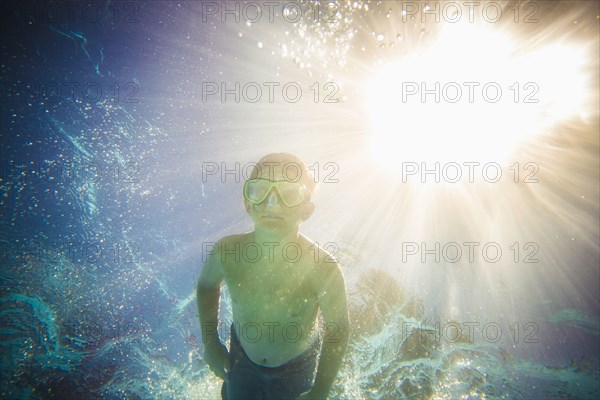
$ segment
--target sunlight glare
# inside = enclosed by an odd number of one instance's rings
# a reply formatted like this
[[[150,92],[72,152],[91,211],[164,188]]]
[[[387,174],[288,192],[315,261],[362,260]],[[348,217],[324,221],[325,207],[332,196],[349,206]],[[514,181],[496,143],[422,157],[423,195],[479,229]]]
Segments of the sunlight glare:
[[[516,38],[472,24],[447,25],[437,40],[418,54],[412,54],[382,67],[369,83],[368,103],[373,155],[386,169],[399,169],[401,163],[407,161],[504,161],[523,138],[540,133],[556,122],[581,112],[583,107],[585,80],[581,68],[585,62],[583,50],[567,44],[558,44],[522,51]]]

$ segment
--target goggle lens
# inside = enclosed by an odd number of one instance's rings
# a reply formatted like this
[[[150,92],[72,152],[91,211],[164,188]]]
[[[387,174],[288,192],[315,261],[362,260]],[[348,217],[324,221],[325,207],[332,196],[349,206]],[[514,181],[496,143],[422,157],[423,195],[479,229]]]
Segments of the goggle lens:
[[[273,187],[275,187],[282,201],[289,207],[295,207],[303,202],[305,194],[305,186],[296,182],[280,181],[271,181],[263,179],[252,179],[245,182],[244,189],[244,197],[251,203],[256,205],[262,203],[267,198]]]

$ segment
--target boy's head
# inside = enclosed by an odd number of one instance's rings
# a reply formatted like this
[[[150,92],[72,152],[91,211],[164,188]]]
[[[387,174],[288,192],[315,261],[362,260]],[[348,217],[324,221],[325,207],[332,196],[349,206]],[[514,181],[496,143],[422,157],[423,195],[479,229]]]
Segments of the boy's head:
[[[273,181],[288,181],[305,185],[307,190],[308,200],[313,195],[316,188],[316,184],[312,175],[303,161],[294,155],[287,153],[272,153],[261,158],[253,168],[249,179],[261,178]]]
[[[286,153],[273,153],[265,156],[257,162],[244,186],[245,207],[256,224],[271,223],[282,223],[298,225],[302,220],[306,220],[312,213],[315,205],[309,201],[316,188],[315,182],[304,162],[292,154]]]

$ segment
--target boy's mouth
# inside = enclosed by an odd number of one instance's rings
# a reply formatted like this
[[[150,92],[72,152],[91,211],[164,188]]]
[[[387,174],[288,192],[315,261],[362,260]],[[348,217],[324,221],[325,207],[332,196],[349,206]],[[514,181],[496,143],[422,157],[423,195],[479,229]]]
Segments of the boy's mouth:
[[[280,216],[275,214],[272,214],[268,213],[270,214],[265,214],[264,213],[263,218],[272,219],[284,219]]]

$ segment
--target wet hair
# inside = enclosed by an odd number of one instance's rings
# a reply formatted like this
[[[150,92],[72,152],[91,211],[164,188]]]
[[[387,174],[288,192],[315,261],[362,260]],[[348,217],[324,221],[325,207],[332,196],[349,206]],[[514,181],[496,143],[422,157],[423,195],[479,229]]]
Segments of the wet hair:
[[[274,171],[274,167],[280,167],[285,179],[291,182],[300,182],[305,184],[308,190],[308,194],[309,198],[313,195],[316,189],[316,183],[312,174],[304,162],[299,158],[289,153],[280,153],[271,153],[261,158],[253,167],[250,177],[252,179],[262,175],[265,170],[269,179],[273,179]]]

